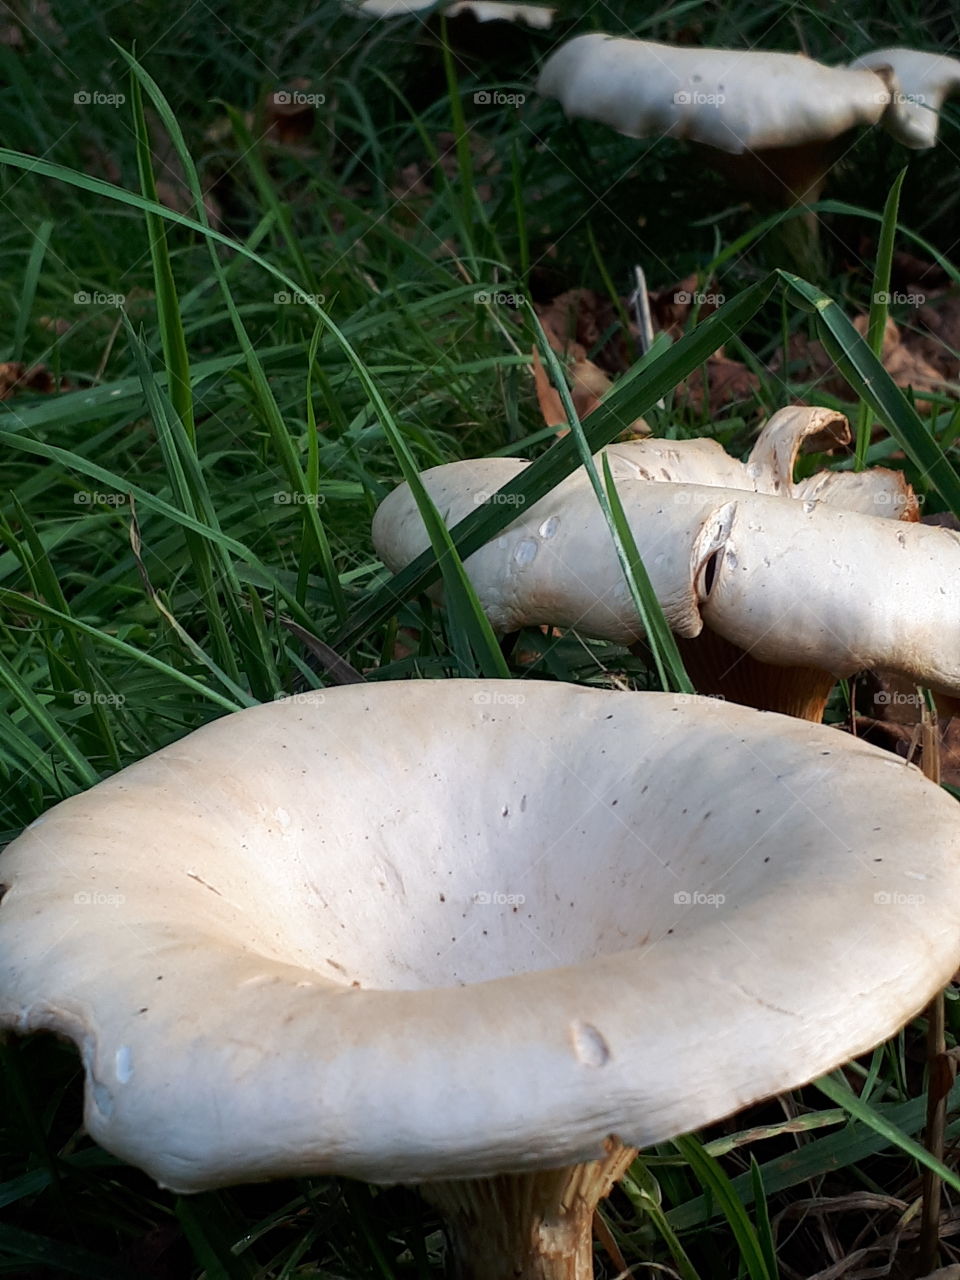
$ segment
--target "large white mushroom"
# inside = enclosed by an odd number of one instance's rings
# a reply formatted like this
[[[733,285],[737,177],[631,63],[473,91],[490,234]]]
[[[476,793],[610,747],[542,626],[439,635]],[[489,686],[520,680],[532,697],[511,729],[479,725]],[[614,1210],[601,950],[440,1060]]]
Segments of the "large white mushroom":
[[[453,1253],[467,1279],[588,1280],[592,1208],[628,1164],[632,1150],[707,1124],[763,1097],[800,1085],[892,1035],[945,983],[960,961],[960,824],[955,803],[911,766],[830,729],[704,699],[609,692],[535,682],[439,681],[350,686],[246,710],[210,724],[42,816],[0,856],[0,1029],[55,1032],[76,1042],[85,1067],[85,1125],[101,1145],[182,1193],[266,1178],[331,1172],[374,1181],[416,1183],[449,1217]]]
[[[828,140],[854,127],[879,122],[890,101],[888,78],[873,70],[828,67],[803,55],[777,52],[683,47],[594,33],[577,36],[560,46],[545,62],[536,87],[541,94],[559,99],[569,116],[599,121],[632,138],[669,137],[693,141],[734,154]]]
[[[872,667],[893,671],[948,694],[960,693],[960,622],[957,611],[957,584],[960,580],[960,534],[916,523],[917,502],[901,474],[877,468],[863,473],[824,472],[794,484],[793,463],[803,439],[836,444],[850,438],[845,417],[830,410],[790,407],[770,418],[746,464],[730,457],[714,441],[635,440],[605,449],[634,537],[670,627],[690,644],[680,646],[698,688],[743,702],[819,720],[835,679]],[[619,643],[636,643],[644,633],[588,476],[580,469],[466,561],[466,569],[495,630],[505,634],[524,626],[553,624]],[[454,525],[530,465],[521,459],[491,458],[452,463],[425,472],[424,485],[448,525]],[[373,522],[373,543],[389,568],[397,572],[430,545],[410,490],[403,484],[383,501]]]
[[[933,146],[936,140],[939,109],[945,96],[960,88],[960,61],[904,49],[886,49],[862,56],[849,66],[828,66],[800,54],[754,50],[681,47],[590,32],[563,43],[545,62],[536,87],[541,94],[558,99],[569,117],[599,121],[632,138],[684,138],[707,149],[703,154],[749,192],[775,204],[810,203],[818,198],[838,151],[830,144],[857,126],[881,125],[903,144],[916,148]]]

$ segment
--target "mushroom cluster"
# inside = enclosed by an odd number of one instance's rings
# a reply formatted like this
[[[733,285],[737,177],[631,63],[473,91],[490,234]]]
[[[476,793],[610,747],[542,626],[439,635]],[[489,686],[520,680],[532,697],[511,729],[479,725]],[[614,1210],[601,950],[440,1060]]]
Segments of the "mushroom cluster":
[[[843,415],[820,408],[789,407],[769,419],[745,464],[729,456],[716,441],[638,439],[604,450],[643,562],[698,689],[752,705],[819,720],[835,679],[877,666],[953,696],[960,692],[960,626],[955,586],[960,579],[960,533],[917,523],[917,503],[902,474],[881,468],[860,472],[827,470],[795,484],[794,463],[802,444],[830,447],[849,441],[849,427]],[[602,512],[584,470],[577,470],[464,563],[493,628],[504,635],[526,625],[557,625],[618,643],[635,644],[644,634]],[[451,527],[530,465],[521,459],[489,458],[446,464],[423,474],[431,498]],[[373,543],[389,568],[398,572],[430,544],[409,486],[402,485],[383,501],[373,521]]]
[[[591,1275],[591,1213],[641,1147],[708,1124],[756,1100],[804,1083],[892,1035],[927,1002],[960,963],[960,822],[954,802],[909,765],[827,728],[696,697],[608,692],[540,682],[450,680],[356,685],[252,708],[218,720],[46,813],[0,856],[0,1030],[57,1032],[77,1043],[85,1071],[85,1125],[104,1147],[182,1193],[266,1178],[325,1173],[418,1185],[448,1218],[452,1254],[466,1279],[585,1280]]]

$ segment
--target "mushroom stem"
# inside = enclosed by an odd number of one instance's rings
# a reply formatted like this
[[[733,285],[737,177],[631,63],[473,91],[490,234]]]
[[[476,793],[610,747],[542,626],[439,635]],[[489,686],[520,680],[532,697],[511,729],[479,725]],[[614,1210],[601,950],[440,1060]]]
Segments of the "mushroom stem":
[[[759,661],[741,647],[719,635],[709,627],[705,627],[696,638],[677,637],[677,642],[686,668],[696,689],[702,694],[819,723],[823,718],[827,701],[837,679],[832,674],[811,666],[787,667]]]
[[[489,1280],[493,1276],[524,1280],[593,1280],[592,1225],[595,1206],[608,1195],[637,1154],[611,1137],[602,1160],[531,1173],[432,1183],[420,1187],[422,1194],[446,1216],[452,1263],[452,1275],[458,1280]]]

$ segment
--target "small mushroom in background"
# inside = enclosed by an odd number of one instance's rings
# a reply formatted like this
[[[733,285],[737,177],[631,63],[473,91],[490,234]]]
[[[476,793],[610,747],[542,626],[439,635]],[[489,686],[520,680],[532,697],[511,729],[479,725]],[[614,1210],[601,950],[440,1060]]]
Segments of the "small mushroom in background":
[[[916,523],[917,501],[901,473],[878,468],[862,472],[826,471],[794,483],[794,461],[803,442],[823,447],[847,443],[850,429],[843,415],[821,408],[789,407],[769,419],[745,464],[730,457],[715,440],[633,440],[604,450],[644,565],[698,690],[755,706],[819,721],[835,679],[872,667],[895,672],[945,694],[960,693],[960,629],[955,586],[960,579],[960,534]],[[621,644],[636,644],[644,635],[605,520],[585,472],[579,469],[467,560],[465,566],[493,628],[504,635],[527,625],[551,624]],[[512,458],[486,458],[448,464],[423,473],[426,489],[451,528],[530,464]],[[373,520],[373,544],[391,571],[399,571],[430,544],[409,488],[403,484],[383,501]]]
[[[701,698],[610,692],[542,682],[449,680],[353,685],[265,705],[219,719],[38,818],[0,857],[0,1030],[53,1032],[75,1041],[85,1067],[85,1127],[102,1146],[180,1193],[278,1177],[332,1173],[378,1182],[417,1184],[447,1217],[453,1261],[462,1280],[590,1280],[592,1212],[640,1148],[707,1125],[757,1100],[802,1085],[898,1032],[960,965],[960,818],[954,801],[913,768],[834,730]]]
[[[815,203],[840,152],[839,139],[857,126],[881,125],[909,148],[931,147],[936,141],[938,110],[945,95],[957,89],[960,61],[907,50],[883,50],[864,56],[848,67],[830,67],[802,55],[779,52],[679,47],[591,32],[563,43],[544,63],[537,85],[538,93],[559,100],[567,116],[600,122],[631,138],[682,138],[700,147],[702,156],[751,198],[778,208]],[[806,258],[815,249],[812,215],[806,216],[807,229],[782,227],[784,242]]]
[[[436,0],[346,0],[345,7],[350,11],[365,17],[378,19],[403,16],[437,9],[448,18],[455,18],[469,13],[478,23],[494,21],[518,22],[534,29],[544,30],[551,28],[556,10],[545,6],[519,3],[508,3],[503,0],[456,0],[452,3],[440,3]]]
[[[817,200],[835,153],[827,144],[855,127],[880,123],[891,101],[891,73],[882,71],[828,67],[801,54],[681,47],[593,33],[575,37],[558,48],[545,62],[536,87],[542,95],[558,99],[569,117],[598,121],[633,139],[669,137],[698,143],[712,161],[720,152],[727,157],[724,170],[774,204],[808,203]]]

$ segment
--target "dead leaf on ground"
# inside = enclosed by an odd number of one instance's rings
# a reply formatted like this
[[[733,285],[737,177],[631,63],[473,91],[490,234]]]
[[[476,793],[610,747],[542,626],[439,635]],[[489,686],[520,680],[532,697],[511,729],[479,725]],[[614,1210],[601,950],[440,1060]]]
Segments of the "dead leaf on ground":
[[[43,394],[53,394],[60,390],[70,390],[68,383],[61,381],[59,388],[50,370],[43,364],[28,366],[21,361],[0,363],[0,401],[8,400],[21,391],[28,390]]]
[[[571,361],[567,366],[571,385],[571,397],[578,417],[582,423],[597,407],[603,396],[613,384],[608,376],[589,360],[580,359]],[[545,425],[563,427],[557,435],[565,435],[568,431],[566,414],[559,393],[552,384],[540,358],[538,349],[532,348],[532,366],[538,403]],[[649,427],[643,418],[639,418],[625,426],[619,438],[623,439],[649,434]]]
[[[943,373],[927,359],[923,339],[904,331],[888,316],[884,332],[881,360],[885,368],[898,386],[904,389],[912,388],[918,409],[929,413],[933,402],[922,393],[950,394],[953,390]],[[848,402],[854,394],[819,341],[808,339],[803,333],[795,333],[789,338],[787,354],[791,380],[818,384],[826,392]],[[867,334],[868,316],[859,315],[853,318],[853,324],[862,337]],[[783,373],[783,356],[779,352],[769,364],[770,371],[776,374]]]
[[[586,359],[589,351],[591,360],[608,374],[615,375],[629,368],[635,356],[637,333],[631,324],[630,341],[624,338],[621,313],[610,298],[592,289],[574,288],[563,292],[547,303],[534,304],[537,314],[553,349],[561,353],[577,348],[576,359]]]
[[[917,686],[899,676],[878,671],[870,671],[857,678],[855,727],[858,736],[915,763],[920,763],[921,750],[920,736],[923,702]],[[940,733],[940,764],[942,781],[954,786],[960,786],[960,709],[956,700],[936,695]]]
[[[731,404],[750,400],[760,388],[759,378],[741,362],[728,359],[720,349],[706,361],[706,391],[704,387],[704,367],[697,368],[676,390],[675,399],[676,405],[688,407],[698,415],[704,411],[705,403],[708,416],[712,417]]]
[[[703,281],[694,273],[675,283],[649,295],[651,311],[656,328],[670,336],[674,341],[683,336],[692,313],[696,307],[698,320],[702,320],[717,310],[722,298],[715,280]]]

